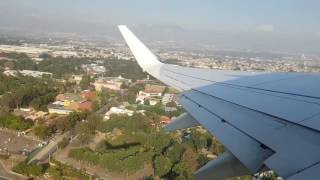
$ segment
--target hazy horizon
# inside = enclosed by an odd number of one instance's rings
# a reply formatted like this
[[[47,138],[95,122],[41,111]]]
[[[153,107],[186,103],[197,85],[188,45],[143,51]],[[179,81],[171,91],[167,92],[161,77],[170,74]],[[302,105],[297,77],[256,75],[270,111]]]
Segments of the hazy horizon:
[[[265,2],[255,0],[215,1],[168,1],[150,1],[145,0],[137,1],[122,0],[118,1],[104,1],[100,0],[90,1],[81,0],[75,1],[64,1],[60,0],[52,1],[30,0],[26,1],[20,0],[2,0],[0,4],[0,32],[13,32],[19,34],[44,34],[62,33],[80,35],[99,38],[106,40],[110,39],[122,41],[116,25],[121,24],[127,24],[142,39],[150,42],[161,41],[176,41],[182,44],[208,44],[218,48],[261,50],[268,51],[278,51],[300,53],[311,53],[320,54],[320,25],[318,21],[320,13],[317,9],[320,5],[319,1],[311,0],[306,2],[301,0],[287,0],[279,1],[273,0]]]

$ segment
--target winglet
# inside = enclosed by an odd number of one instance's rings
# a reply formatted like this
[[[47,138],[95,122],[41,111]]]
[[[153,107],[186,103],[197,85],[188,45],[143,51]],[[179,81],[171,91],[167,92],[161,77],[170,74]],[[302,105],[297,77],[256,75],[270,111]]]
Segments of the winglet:
[[[124,25],[119,25],[118,27],[121,33],[138,63],[142,69],[156,78],[160,78],[160,70],[163,63],[161,63],[158,59],[141,41]]]

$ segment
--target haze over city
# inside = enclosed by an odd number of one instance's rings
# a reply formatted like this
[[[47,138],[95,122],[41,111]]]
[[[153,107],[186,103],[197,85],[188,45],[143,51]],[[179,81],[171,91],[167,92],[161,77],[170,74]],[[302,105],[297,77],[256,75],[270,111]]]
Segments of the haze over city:
[[[318,22],[320,2],[315,0],[306,1],[300,0],[288,0],[280,1],[274,0],[261,2],[256,0],[216,1],[180,1],[150,1],[146,0],[136,1],[105,1],[101,0],[89,1],[85,0],[73,1],[67,1],[59,0],[53,1],[31,0],[27,1],[9,0],[0,1],[0,31],[9,34],[49,36],[87,37],[103,41],[122,40],[116,28],[116,24],[126,24],[130,27],[147,42],[163,41],[174,41],[189,47],[206,44],[220,49],[245,50],[287,52],[301,54],[320,54],[318,46],[320,42],[320,26]]]

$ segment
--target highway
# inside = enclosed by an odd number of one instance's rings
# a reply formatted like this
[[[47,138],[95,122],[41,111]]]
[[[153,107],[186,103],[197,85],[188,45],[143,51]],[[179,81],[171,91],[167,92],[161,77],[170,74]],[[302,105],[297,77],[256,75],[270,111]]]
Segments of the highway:
[[[6,168],[2,162],[0,160],[0,180],[22,180],[26,178],[23,178],[23,176],[10,171],[11,170],[6,169]]]
[[[42,161],[48,158],[49,156],[49,154],[51,154],[57,150],[58,148],[58,144],[65,138],[69,138],[70,136],[70,132],[63,133],[65,134],[55,136],[46,146],[42,149],[33,157],[28,161],[28,163]]]

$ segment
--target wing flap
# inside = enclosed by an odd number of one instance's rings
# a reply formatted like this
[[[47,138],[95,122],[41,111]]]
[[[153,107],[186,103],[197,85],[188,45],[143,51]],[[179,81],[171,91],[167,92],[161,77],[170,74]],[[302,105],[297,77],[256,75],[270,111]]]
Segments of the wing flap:
[[[233,155],[229,152],[226,152],[219,156],[215,159],[209,162],[195,173],[195,176],[197,180],[209,180],[216,179],[214,180],[221,179],[225,179],[229,177],[233,177],[242,176],[249,174],[250,174],[250,171]]]
[[[254,90],[246,88],[214,84],[209,86],[198,88],[197,90],[207,94],[224,100],[230,102],[247,107],[247,108],[251,109],[276,117],[289,121],[296,123],[298,123],[312,117],[320,112],[320,105],[313,103],[296,99],[292,95],[290,98],[284,96],[272,94],[258,90]],[[300,110],[303,109],[303,111]]]
[[[195,90],[190,90],[182,94],[182,100],[187,99],[198,105],[201,110],[201,108],[222,119],[227,124],[253,140],[261,144],[275,153],[263,160],[262,164],[266,165],[277,172],[284,177],[288,177],[305,168],[320,161],[320,156],[318,153],[320,150],[320,144],[316,142],[320,139],[320,134],[317,132],[296,124],[244,107],[212,96]],[[212,126],[216,126],[213,122],[213,118],[208,116],[207,118],[203,117],[199,122],[220,139],[215,133],[217,127],[210,127]],[[242,158],[247,158],[242,154],[235,154],[238,159],[242,162]],[[301,153],[301,149],[297,148],[297,141],[299,145],[304,147],[304,153]],[[238,151],[240,147],[228,147],[231,148],[237,148],[234,150]],[[238,135],[233,137],[238,140]],[[224,145],[225,141],[221,140],[221,141]],[[212,132],[209,128],[213,128]],[[197,116],[201,116],[198,113]]]
[[[192,116],[187,113],[186,113],[181,114],[181,115],[174,119],[173,120],[170,124],[167,125],[163,128],[167,131],[173,131],[181,129],[192,128],[190,127],[200,126],[199,122],[195,120]]]
[[[312,180],[317,180],[318,178],[317,174],[319,174],[320,168],[320,164],[315,164],[315,165],[300,172],[299,172],[288,178],[288,180],[301,180],[305,179]]]
[[[264,160],[268,158],[273,153],[272,150],[264,148],[260,143],[247,135],[240,131],[236,128],[228,123],[223,119],[213,114],[206,109],[200,105],[191,100],[186,97],[182,97],[180,102],[187,111],[201,124],[205,127],[227,147],[251,172],[255,173],[262,168]]]

